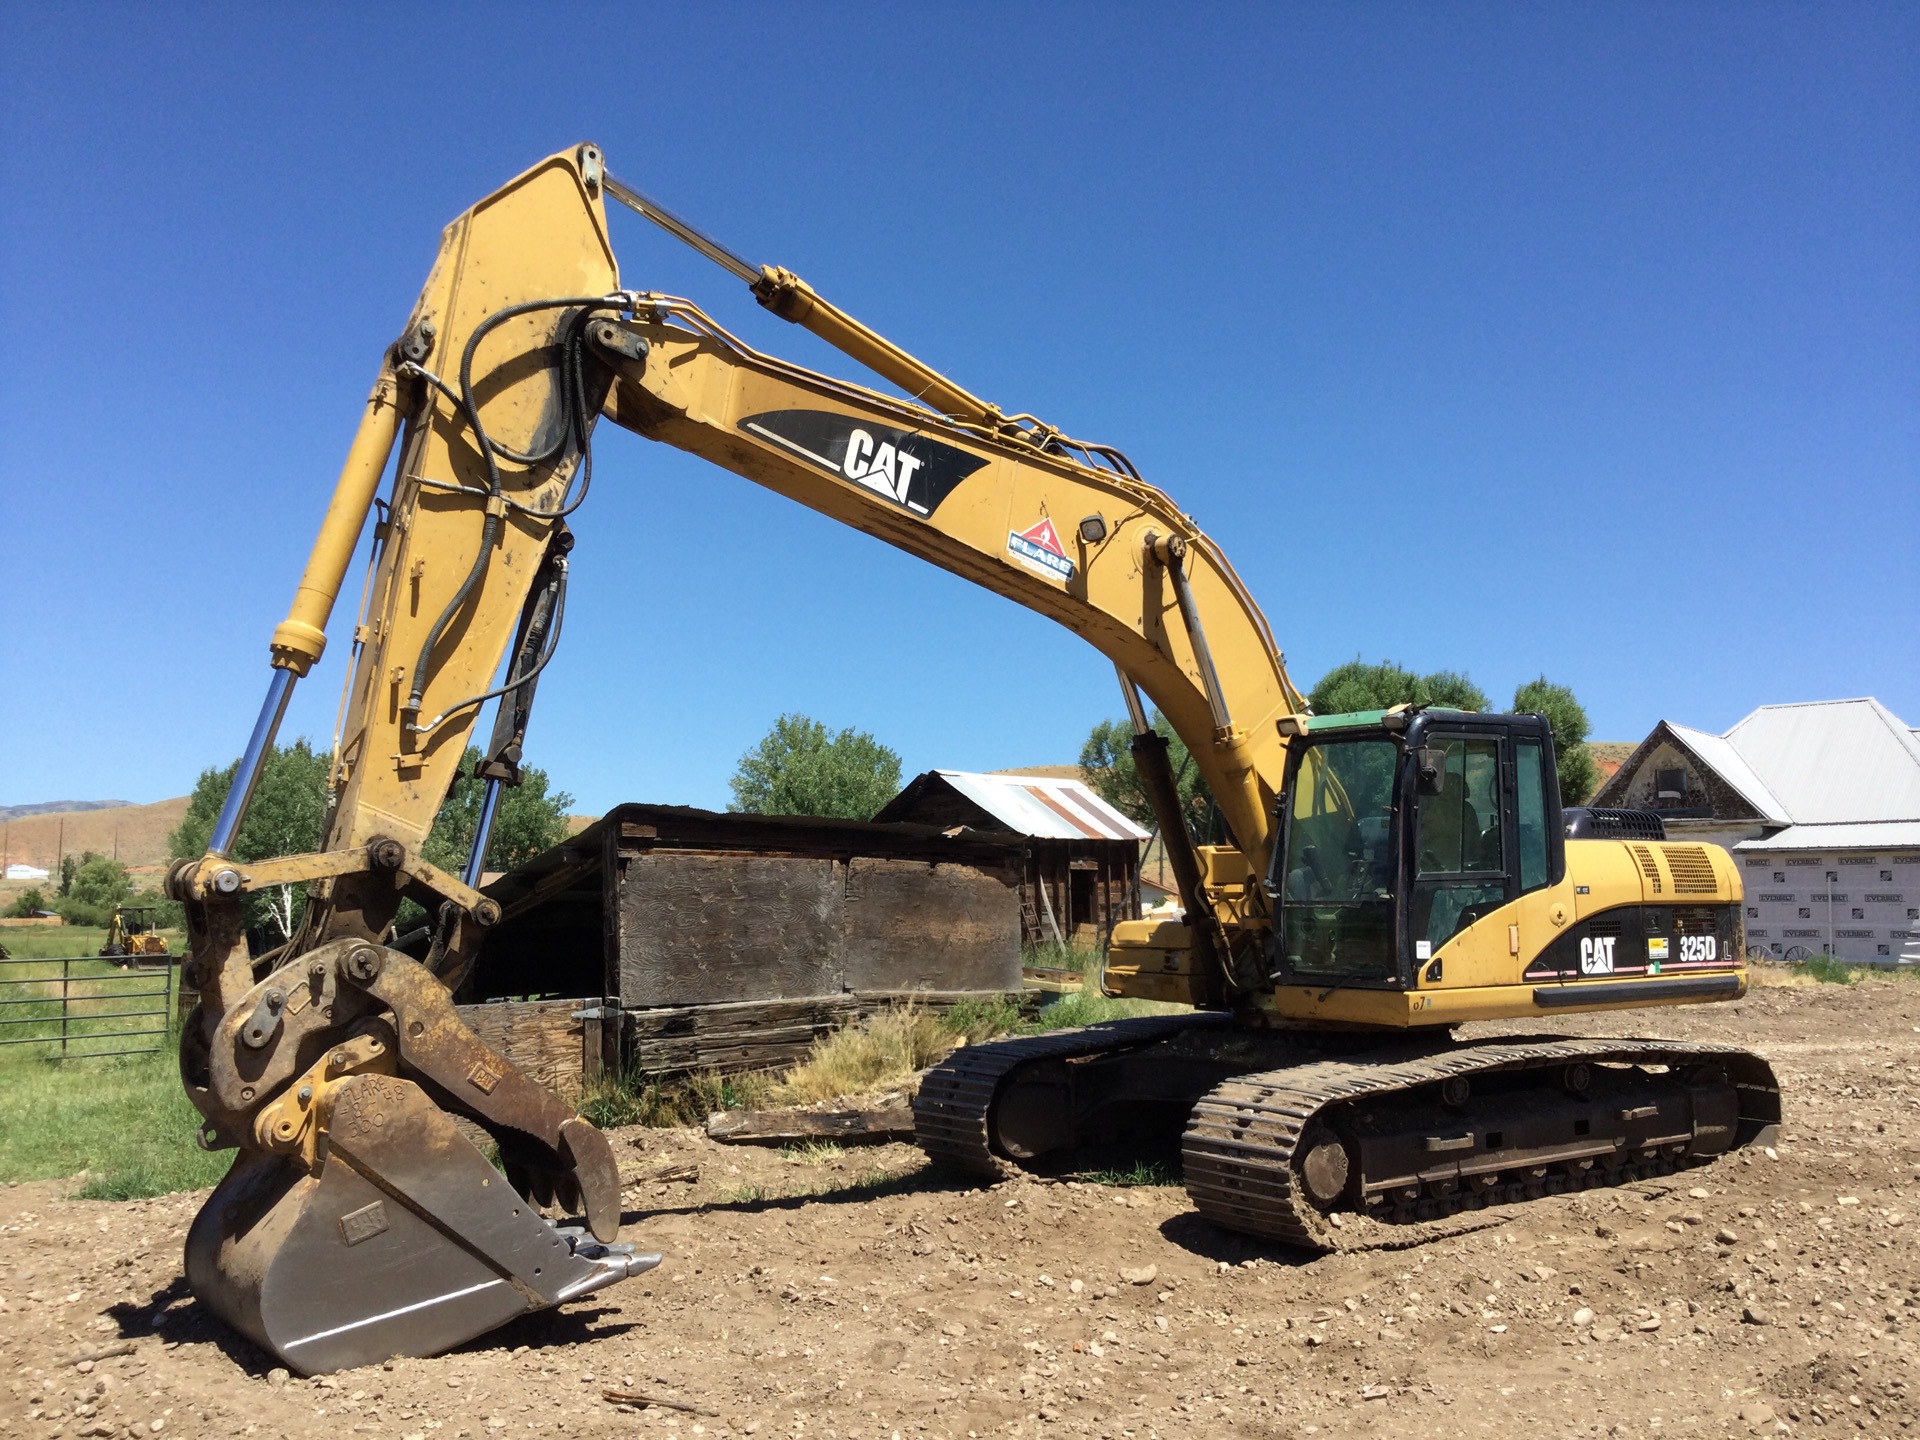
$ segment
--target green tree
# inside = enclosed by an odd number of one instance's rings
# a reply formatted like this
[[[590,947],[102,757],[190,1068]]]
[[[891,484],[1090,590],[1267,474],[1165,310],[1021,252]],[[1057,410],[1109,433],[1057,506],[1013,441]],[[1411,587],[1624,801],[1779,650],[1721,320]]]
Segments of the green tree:
[[[900,789],[900,756],[868,733],[846,728],[832,735],[822,723],[800,714],[782,714],[762,741],[742,756],[730,784],[734,798],[728,809],[738,812],[868,819],[885,805]]]
[[[110,920],[112,909],[131,897],[131,884],[127,868],[116,860],[88,852],[81,859],[68,892],[58,903],[56,908],[64,921],[74,925],[104,925]]]
[[[30,918],[47,907],[45,894],[37,887],[30,887],[19,895],[5,914],[10,918]]]
[[[1514,713],[1537,713],[1547,717],[1554,742],[1562,804],[1582,805],[1592,796],[1599,779],[1598,767],[1586,742],[1589,731],[1589,718],[1570,688],[1550,681],[1542,676],[1517,688],[1512,708]]]
[[[184,906],[168,897],[159,887],[150,887],[134,894],[131,901],[135,905],[150,908],[156,912],[153,918],[156,928],[163,929],[184,927]]]
[[[549,777],[541,768],[522,765],[520,785],[502,791],[488,839],[484,868],[490,871],[506,871],[566,839],[569,832],[567,815],[575,797],[564,791],[549,792]],[[486,785],[473,775],[482,755],[476,747],[467,747],[458,776],[438,812],[423,851],[429,862],[457,873],[463,870],[470,854]]]
[[[320,848],[328,800],[329,756],[317,752],[305,738],[275,748],[266,755],[246,816],[231,848],[231,858],[244,864],[284,855],[308,853]],[[170,854],[177,859],[203,856],[237,770],[238,761],[202,772],[190,797],[187,812],[169,838]],[[246,925],[269,927],[283,939],[291,936],[305,906],[306,886],[286,885],[246,897]]]
[[[1129,720],[1110,720],[1096,723],[1080,752],[1079,765],[1084,779],[1102,798],[1145,829],[1157,830],[1157,822],[1131,753],[1133,730]],[[1190,831],[1198,835],[1205,833],[1205,821],[1211,797],[1186,745],[1159,711],[1154,712],[1149,724],[1169,742],[1168,758]]]
[[[1443,670],[1420,676],[1391,661],[1369,664],[1357,657],[1325,674],[1308,695],[1315,714],[1325,715],[1388,709],[1399,704],[1415,704],[1474,711],[1488,711],[1493,708],[1489,697],[1463,673]]]
[[[67,853],[61,857],[59,864],[59,877],[56,888],[56,895],[61,898],[69,894],[74,879],[81,863],[81,858]]]
[[[317,851],[323,843],[328,801],[329,758],[304,739],[274,749],[267,758],[231,855],[241,863]],[[563,791],[548,793],[548,777],[541,769],[523,766],[523,785],[505,791],[488,841],[487,868],[505,869],[565,838],[572,796]],[[438,813],[422,851],[430,862],[455,871],[463,869],[477,821],[483,786],[470,777],[480,755],[476,747],[467,747],[458,778]],[[196,858],[204,853],[237,768],[237,763],[203,771],[190,798],[187,813],[168,841],[173,858]],[[305,907],[305,885],[290,885],[247,897],[247,924],[265,925],[284,938],[292,936]]]

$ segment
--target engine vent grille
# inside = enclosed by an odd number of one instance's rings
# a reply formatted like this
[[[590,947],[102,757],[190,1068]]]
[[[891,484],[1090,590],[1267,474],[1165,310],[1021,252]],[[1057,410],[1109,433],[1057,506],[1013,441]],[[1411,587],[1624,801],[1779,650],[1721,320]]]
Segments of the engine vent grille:
[[[1634,844],[1628,847],[1635,857],[1654,894],[1662,893],[1662,874],[1650,846]]]
[[[1663,845],[1663,850],[1676,894],[1714,894],[1719,888],[1709,856],[1704,846],[1690,845],[1685,846]]]
[[[1672,911],[1673,925],[1675,932],[1682,935],[1717,935],[1719,927],[1719,909],[1708,906],[1675,906]],[[1676,889],[1681,888],[1676,875]]]

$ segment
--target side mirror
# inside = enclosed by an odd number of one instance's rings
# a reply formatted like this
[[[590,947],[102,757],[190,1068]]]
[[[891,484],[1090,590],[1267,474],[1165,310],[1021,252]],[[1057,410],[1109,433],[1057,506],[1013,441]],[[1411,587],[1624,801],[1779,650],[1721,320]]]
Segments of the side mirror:
[[[1442,793],[1447,755],[1443,747],[1422,747],[1414,751],[1418,794],[1425,796],[1436,796]]]

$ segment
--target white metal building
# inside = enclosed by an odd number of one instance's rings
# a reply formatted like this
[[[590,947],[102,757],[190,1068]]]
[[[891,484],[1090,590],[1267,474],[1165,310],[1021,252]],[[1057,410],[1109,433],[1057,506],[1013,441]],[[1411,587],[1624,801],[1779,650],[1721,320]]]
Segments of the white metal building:
[[[1745,879],[1747,942],[1778,956],[1827,953],[1854,963],[1920,963],[1920,735],[1873,698],[1761,706],[1721,736],[1662,721],[1591,802],[1661,810],[1670,835],[1720,843],[1735,853]]]

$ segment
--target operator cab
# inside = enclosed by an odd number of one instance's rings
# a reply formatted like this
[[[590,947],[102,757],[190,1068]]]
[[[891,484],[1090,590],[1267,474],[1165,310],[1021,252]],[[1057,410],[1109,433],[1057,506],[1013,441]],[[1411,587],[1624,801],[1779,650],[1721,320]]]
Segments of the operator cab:
[[[1394,989],[1411,988],[1453,935],[1524,893],[1558,882],[1565,874],[1564,841],[1551,733],[1543,716],[1400,709],[1304,718],[1304,733],[1291,741],[1266,889],[1277,911],[1269,966],[1277,983]]]

